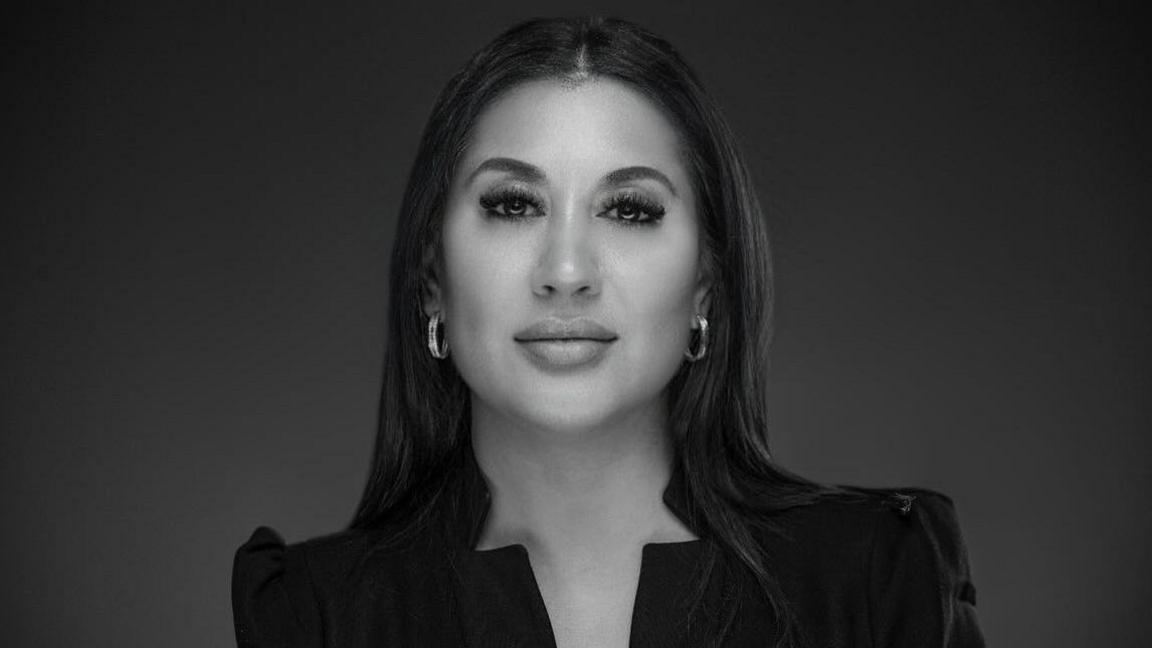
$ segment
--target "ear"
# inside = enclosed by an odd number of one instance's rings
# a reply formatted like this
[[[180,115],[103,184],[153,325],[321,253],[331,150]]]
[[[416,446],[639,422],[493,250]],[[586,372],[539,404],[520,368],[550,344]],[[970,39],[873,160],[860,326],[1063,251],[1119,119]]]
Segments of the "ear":
[[[430,245],[425,248],[422,258],[420,270],[421,285],[420,304],[425,315],[430,318],[437,312],[443,314],[443,290],[441,284],[442,268],[434,246]]]
[[[709,273],[702,269],[699,276],[693,300],[694,306],[692,325],[693,330],[697,328],[695,315],[699,314],[705,317],[709,317],[711,303],[712,281]]]

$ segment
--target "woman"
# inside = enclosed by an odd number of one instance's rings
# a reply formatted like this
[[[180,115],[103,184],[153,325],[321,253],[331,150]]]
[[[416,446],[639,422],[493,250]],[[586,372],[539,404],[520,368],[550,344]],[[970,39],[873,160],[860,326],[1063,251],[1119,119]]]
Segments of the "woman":
[[[369,483],[348,531],[286,548],[276,532],[261,527],[236,555],[233,596],[238,639],[241,646],[982,646],[962,542],[949,501],[939,494],[823,487],[792,475],[773,464],[767,444],[764,377],[771,299],[767,244],[760,209],[728,128],[685,64],[665,41],[622,20],[534,20],[512,28],[478,53],[443,90],[424,133],[403,202],[393,255],[392,304],[378,435]]]

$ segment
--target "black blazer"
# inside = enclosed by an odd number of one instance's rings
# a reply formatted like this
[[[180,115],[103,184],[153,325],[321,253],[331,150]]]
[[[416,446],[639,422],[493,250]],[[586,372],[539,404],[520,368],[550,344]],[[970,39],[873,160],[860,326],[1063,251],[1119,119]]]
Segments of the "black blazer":
[[[243,648],[375,648],[460,646],[547,648],[555,645],[547,612],[522,544],[483,551],[474,550],[488,509],[489,493],[469,448],[453,504],[441,506],[439,523],[400,541],[387,529],[350,531],[287,546],[273,530],[261,526],[236,553],[233,574],[233,607],[238,644]],[[958,648],[983,646],[965,551],[950,499],[927,490],[871,491],[849,501],[830,500],[777,513],[781,533],[765,533],[758,538],[800,632],[800,645],[815,648],[844,647]],[[750,587],[738,587],[739,577],[712,579],[700,605],[691,606],[692,574],[708,551],[707,540],[645,545],[632,620],[631,647],[703,646],[716,612],[739,606],[725,646],[770,646],[775,635],[772,613]],[[686,519],[684,487],[677,470],[664,494],[665,503],[682,519]]]

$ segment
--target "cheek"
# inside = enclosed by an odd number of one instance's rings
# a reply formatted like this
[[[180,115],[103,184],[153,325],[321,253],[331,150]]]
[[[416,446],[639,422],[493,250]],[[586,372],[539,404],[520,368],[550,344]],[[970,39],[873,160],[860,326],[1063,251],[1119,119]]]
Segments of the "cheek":
[[[698,265],[695,261],[697,246],[689,239],[677,245],[655,250],[637,251],[623,256],[617,284],[624,309],[649,352],[672,352],[687,343],[694,314],[694,298],[697,286]]]
[[[478,244],[475,238],[463,233],[453,236],[446,232],[445,241],[445,319],[450,345],[462,355],[475,355],[495,335],[506,328],[505,323],[515,301],[518,270],[513,252],[498,245]]]

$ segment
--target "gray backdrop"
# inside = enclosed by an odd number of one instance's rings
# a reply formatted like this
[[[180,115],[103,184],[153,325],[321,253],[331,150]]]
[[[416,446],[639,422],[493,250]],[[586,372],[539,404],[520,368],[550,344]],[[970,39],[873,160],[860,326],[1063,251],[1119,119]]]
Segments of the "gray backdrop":
[[[638,20],[676,42],[727,111],[770,209],[780,299],[773,371],[774,443],[780,462],[816,479],[867,485],[921,485],[954,497],[971,553],[982,625],[995,646],[1136,646],[1152,632],[1149,483],[1148,198],[1147,62],[1134,15],[1106,6],[1054,8],[1054,3],[712,3],[703,8],[640,1],[550,8],[527,2],[481,11],[455,5],[291,3],[44,6],[5,18],[6,193],[0,262],[3,380],[0,503],[3,521],[0,644],[15,646],[222,646],[232,644],[229,584],[232,552],[259,523],[273,525],[292,541],[336,530],[348,521],[366,474],[375,414],[393,218],[420,129],[436,93],[467,55],[513,21],[533,14],[603,12]]]

